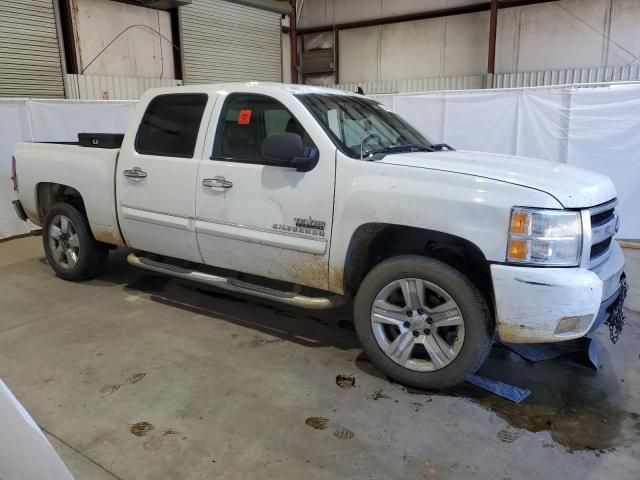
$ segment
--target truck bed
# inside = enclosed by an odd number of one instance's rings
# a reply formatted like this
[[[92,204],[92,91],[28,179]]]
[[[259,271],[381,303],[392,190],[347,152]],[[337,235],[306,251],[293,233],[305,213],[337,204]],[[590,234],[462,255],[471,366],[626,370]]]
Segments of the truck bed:
[[[38,192],[46,191],[47,184],[57,184],[67,186],[79,192],[84,201],[84,205],[94,237],[99,241],[119,245],[124,243],[119,230],[117,219],[114,179],[119,149],[115,148],[93,148],[77,144],[39,143],[18,143],[15,148],[16,168],[19,186],[18,197],[30,221],[37,225],[41,226],[44,220],[36,209]]]

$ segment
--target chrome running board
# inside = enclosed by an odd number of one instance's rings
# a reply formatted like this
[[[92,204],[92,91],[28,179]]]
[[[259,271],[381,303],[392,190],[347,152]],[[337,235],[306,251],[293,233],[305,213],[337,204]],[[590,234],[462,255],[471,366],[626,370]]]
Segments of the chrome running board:
[[[127,258],[128,263],[134,266],[148,270],[200,283],[233,292],[246,294],[302,308],[317,310],[335,308],[342,305],[346,302],[346,298],[338,295],[327,297],[310,297],[291,292],[277,290],[262,286],[249,283],[237,279],[223,277],[173,265],[153,260],[130,253]]]

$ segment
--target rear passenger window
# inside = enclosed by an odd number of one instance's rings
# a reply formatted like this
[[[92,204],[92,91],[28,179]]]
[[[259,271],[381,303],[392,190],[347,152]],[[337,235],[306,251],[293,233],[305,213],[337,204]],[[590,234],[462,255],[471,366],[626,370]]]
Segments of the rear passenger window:
[[[196,142],[208,96],[204,94],[169,94],[158,96],[151,101],[143,117],[136,137],[135,148],[138,153],[163,156],[193,158]]]

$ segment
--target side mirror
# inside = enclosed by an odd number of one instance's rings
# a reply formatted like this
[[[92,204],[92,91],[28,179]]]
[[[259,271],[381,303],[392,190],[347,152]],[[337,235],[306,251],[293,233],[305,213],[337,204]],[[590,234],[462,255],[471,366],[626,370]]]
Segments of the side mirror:
[[[312,170],[318,162],[319,156],[318,150],[314,147],[304,147],[302,139],[299,134],[291,133],[277,133],[269,136],[263,141],[261,148],[261,153],[264,158],[275,166],[289,167],[294,168],[298,171],[305,172]]]

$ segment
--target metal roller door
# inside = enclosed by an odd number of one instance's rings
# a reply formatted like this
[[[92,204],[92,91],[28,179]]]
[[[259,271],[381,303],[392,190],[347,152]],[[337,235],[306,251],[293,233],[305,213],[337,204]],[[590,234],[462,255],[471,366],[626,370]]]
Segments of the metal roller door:
[[[281,14],[222,0],[193,0],[192,5],[180,7],[181,46],[183,58],[183,75],[185,84],[212,83],[231,81],[282,81]]]
[[[1,0],[0,5],[0,97],[37,97],[64,98],[64,88],[60,54],[53,0],[23,0],[17,1]]]

